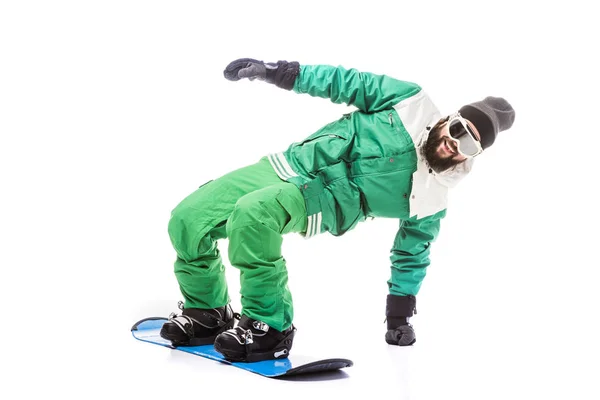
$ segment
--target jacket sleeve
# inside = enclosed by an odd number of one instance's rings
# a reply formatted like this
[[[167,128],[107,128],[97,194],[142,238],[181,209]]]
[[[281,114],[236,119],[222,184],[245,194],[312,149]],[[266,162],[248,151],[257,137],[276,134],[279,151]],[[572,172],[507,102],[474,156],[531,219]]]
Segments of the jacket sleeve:
[[[412,96],[420,91],[421,87],[417,84],[398,80],[385,75],[378,75],[370,73],[360,72],[355,69],[347,69],[325,65],[301,65],[299,74],[294,84],[293,90],[298,93],[305,93],[316,97],[329,98],[333,103],[353,105],[364,112],[375,112],[390,108],[404,99]]]
[[[429,256],[431,243],[436,240],[439,232],[441,219],[447,214],[445,209],[433,215],[419,219],[413,218],[401,221],[391,252],[391,277],[388,282],[389,290],[389,294],[397,296],[416,296],[420,288],[430,262]]]

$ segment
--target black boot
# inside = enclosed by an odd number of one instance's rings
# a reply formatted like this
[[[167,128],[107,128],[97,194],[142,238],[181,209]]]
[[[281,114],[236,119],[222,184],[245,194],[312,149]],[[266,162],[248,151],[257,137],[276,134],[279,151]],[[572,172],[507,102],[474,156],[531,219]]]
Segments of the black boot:
[[[182,311],[182,315],[177,315],[173,313],[169,316],[169,321],[163,325],[160,332],[160,336],[165,339],[170,340],[173,346],[196,346],[213,344],[215,339],[218,334],[229,329],[233,328],[235,321],[235,316],[229,304],[219,308],[211,309],[183,308],[183,302],[179,302],[178,306]]]
[[[274,329],[262,322],[249,318],[246,316],[242,316],[238,326],[228,330],[218,335],[214,342],[215,349],[222,354],[227,360],[241,362],[253,362],[271,359],[280,359],[287,358],[291,349],[294,335],[296,330],[293,325],[285,331],[281,332]]]

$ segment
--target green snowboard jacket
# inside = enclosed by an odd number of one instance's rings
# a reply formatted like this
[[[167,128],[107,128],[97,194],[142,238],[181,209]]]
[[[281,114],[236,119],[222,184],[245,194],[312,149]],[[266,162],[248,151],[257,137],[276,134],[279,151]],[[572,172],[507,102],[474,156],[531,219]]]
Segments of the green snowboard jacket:
[[[439,233],[440,221],[446,214],[448,188],[453,186],[470,171],[472,160],[442,174],[432,172],[421,154],[420,149],[427,137],[428,129],[443,117],[419,85],[385,76],[325,65],[302,65],[293,88],[294,92],[330,99],[334,103],[345,103],[358,109],[323,127],[302,141],[291,145],[283,152],[268,155],[270,162],[281,179],[296,184],[304,195],[308,217],[306,238],[325,232],[339,236],[352,229],[360,222],[371,217],[395,218],[401,221],[391,251],[391,277],[388,282],[390,294],[400,296],[417,295],[429,264],[430,245]]]

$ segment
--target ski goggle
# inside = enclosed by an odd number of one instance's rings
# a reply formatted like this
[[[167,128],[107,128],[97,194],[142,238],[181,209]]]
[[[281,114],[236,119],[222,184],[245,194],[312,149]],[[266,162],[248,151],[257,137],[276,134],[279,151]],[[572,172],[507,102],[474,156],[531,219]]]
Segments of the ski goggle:
[[[451,115],[448,121],[448,126],[450,137],[456,141],[458,145],[457,147],[460,154],[466,157],[475,157],[483,151],[481,144],[477,137],[464,118],[458,113]]]

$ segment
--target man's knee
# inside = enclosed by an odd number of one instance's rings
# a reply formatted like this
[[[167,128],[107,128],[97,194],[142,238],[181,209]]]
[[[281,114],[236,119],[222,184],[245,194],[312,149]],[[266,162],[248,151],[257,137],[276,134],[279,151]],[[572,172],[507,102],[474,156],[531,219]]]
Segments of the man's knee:
[[[201,241],[209,230],[210,222],[206,217],[207,212],[204,213],[205,217],[201,217],[202,212],[201,207],[185,205],[180,204],[172,212],[168,224],[168,232],[171,242],[179,257],[185,260],[197,258],[202,251]]]
[[[228,233],[236,229],[254,225],[260,223],[267,226],[272,225],[272,218],[269,212],[263,196],[260,196],[254,193],[251,193],[238,200],[230,217],[228,220],[226,229]]]

